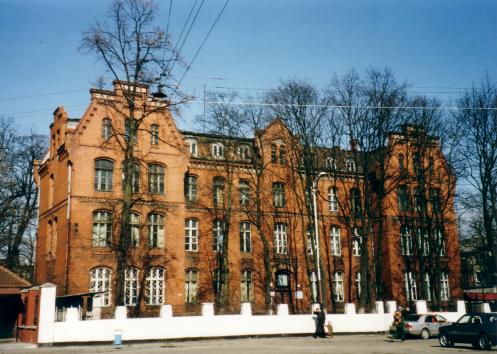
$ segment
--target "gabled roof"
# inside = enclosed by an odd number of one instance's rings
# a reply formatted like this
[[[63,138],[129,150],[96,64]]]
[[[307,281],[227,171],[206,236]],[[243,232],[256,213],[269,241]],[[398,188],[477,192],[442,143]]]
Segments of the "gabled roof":
[[[31,287],[31,284],[27,281],[23,279],[13,272],[6,268],[2,266],[0,266],[0,288],[22,288]]]

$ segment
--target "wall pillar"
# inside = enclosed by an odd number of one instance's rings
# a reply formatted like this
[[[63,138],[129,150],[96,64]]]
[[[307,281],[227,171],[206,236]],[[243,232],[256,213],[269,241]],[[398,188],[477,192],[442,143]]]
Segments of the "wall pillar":
[[[172,305],[168,304],[164,304],[166,305],[162,305],[160,312],[160,316],[161,318],[165,318],[172,317],[173,316],[172,309]]]
[[[387,308],[387,313],[389,313],[393,314],[396,310],[396,301],[388,301],[386,302]]]
[[[350,314],[348,315],[355,314],[356,314],[356,308],[354,303],[347,303],[345,304],[345,308],[344,310],[345,314]]]
[[[384,305],[383,301],[376,301],[375,304],[375,309],[377,314],[384,314]]]
[[[241,306],[241,315],[246,316],[252,316],[252,314],[251,303],[242,303]]]
[[[127,318],[127,310],[126,306],[116,306],[115,308],[114,319],[119,320],[123,320]]]
[[[289,311],[288,304],[278,304],[277,309],[277,315],[282,316],[287,316],[289,315]]]
[[[42,344],[50,346],[53,344],[54,331],[55,323],[55,312],[56,286],[50,283],[46,283],[40,286],[40,309],[38,327],[38,344]]]
[[[466,305],[464,300],[457,300],[457,312],[463,314],[467,313],[466,312]]]
[[[419,314],[426,314],[428,311],[426,300],[417,300],[415,304],[416,308],[416,313]]]
[[[201,315],[204,316],[214,316],[214,304],[212,303],[202,303]]]

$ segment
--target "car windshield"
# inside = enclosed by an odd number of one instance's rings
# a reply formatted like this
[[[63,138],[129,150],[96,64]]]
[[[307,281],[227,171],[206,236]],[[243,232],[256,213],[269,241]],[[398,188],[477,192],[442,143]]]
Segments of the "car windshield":
[[[422,315],[418,315],[412,314],[410,315],[408,315],[405,317],[405,321],[416,322],[418,321],[421,316]]]

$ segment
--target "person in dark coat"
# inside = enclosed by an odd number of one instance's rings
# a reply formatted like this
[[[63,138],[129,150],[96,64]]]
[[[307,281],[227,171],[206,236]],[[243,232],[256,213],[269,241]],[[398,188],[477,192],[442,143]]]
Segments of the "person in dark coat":
[[[325,338],[326,336],[325,330],[324,327],[326,317],[325,313],[322,308],[322,305],[318,305],[320,306],[315,309],[314,313],[316,316],[316,328],[315,332],[313,336],[315,338],[319,337],[321,338]]]

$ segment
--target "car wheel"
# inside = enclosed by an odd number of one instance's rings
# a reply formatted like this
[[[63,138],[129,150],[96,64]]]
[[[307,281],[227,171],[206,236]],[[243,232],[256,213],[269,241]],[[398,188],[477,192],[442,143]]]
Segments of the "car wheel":
[[[421,331],[420,336],[421,338],[426,340],[430,338],[430,333],[428,329],[425,328]]]
[[[455,344],[450,339],[447,334],[442,332],[439,336],[439,344],[443,347],[451,347]]]
[[[478,339],[478,348],[482,350],[489,350],[491,347],[491,345],[488,338],[485,334],[481,334]]]

